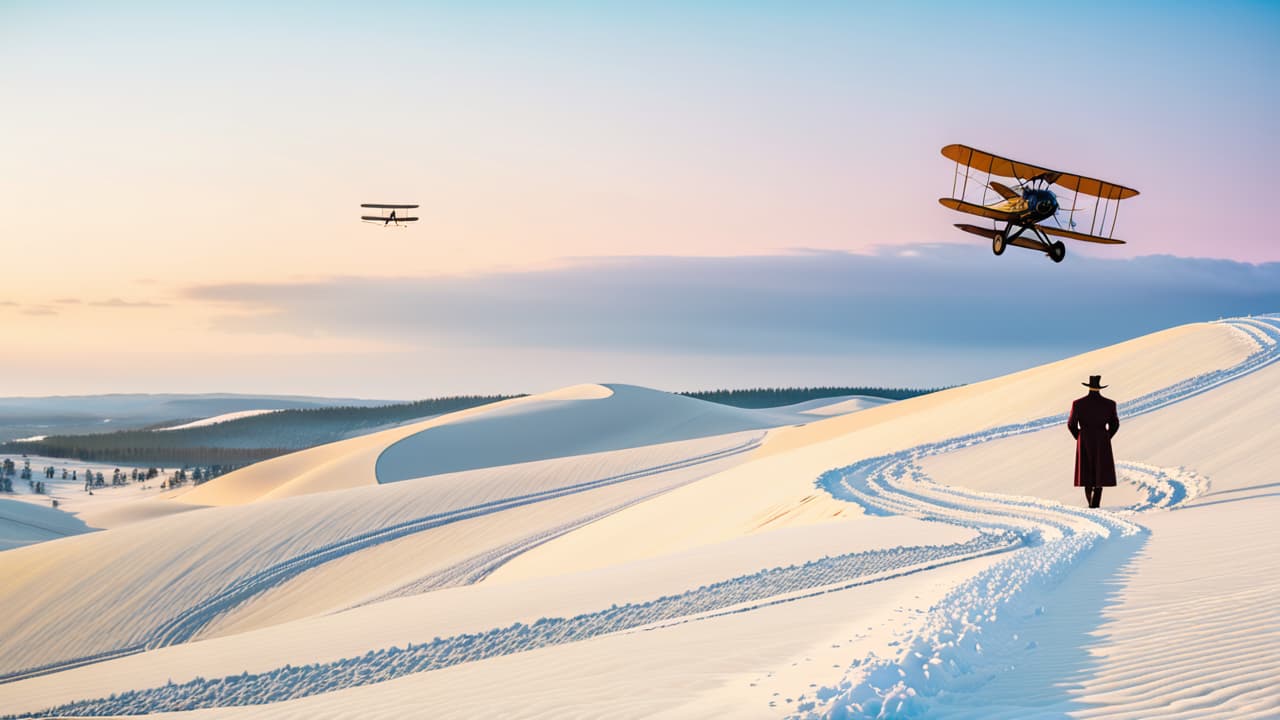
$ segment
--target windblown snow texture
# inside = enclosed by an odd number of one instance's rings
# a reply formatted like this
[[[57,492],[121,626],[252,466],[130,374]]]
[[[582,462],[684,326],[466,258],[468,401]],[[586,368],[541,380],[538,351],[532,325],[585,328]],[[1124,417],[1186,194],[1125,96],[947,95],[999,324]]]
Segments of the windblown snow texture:
[[[1005,426],[868,460],[824,474],[818,483],[832,495],[859,503],[870,514],[907,516],[961,525],[985,532],[1006,531],[1022,537],[1027,545],[950,592],[914,630],[900,655],[890,659],[871,656],[855,660],[842,683],[799,698],[797,718],[847,718],[926,717],[937,714],[937,703],[975,689],[1024,658],[1035,646],[1018,645],[1022,619],[1044,610],[1035,604],[1037,593],[1054,586],[1098,543],[1141,534],[1144,528],[1128,519],[1150,510],[1173,508],[1208,490],[1208,480],[1184,468],[1160,468],[1129,462],[1118,463],[1119,475],[1145,491],[1147,499],[1121,513],[1068,508],[1052,502],[972,491],[934,483],[919,467],[918,459],[1001,438],[1031,432],[1065,421],[1062,415],[1022,424]],[[1198,376],[1120,405],[1121,416],[1131,417],[1179,402],[1280,360],[1280,323],[1269,317],[1226,321],[1252,337],[1260,349],[1234,367]]]
[[[752,609],[995,553],[1007,556],[953,590],[922,619],[896,658],[867,657],[854,660],[844,682],[799,699],[797,717],[873,718],[927,716],[938,699],[980,686],[1009,664],[1012,653],[1034,649],[1017,644],[1020,619],[1040,613],[1036,594],[1052,586],[1101,543],[1140,536],[1145,530],[1134,519],[1151,510],[1175,508],[1207,490],[1209,481],[1190,470],[1120,462],[1118,472],[1146,492],[1145,500],[1119,513],[1069,508],[1053,502],[973,491],[941,485],[927,476],[918,462],[923,458],[1064,423],[1065,414],[1026,422],[998,427],[865,460],[822,474],[817,485],[836,498],[859,504],[870,514],[907,516],[977,529],[980,533],[968,542],[942,546],[902,547],[828,557],[800,565],[774,568],[642,603],[630,603],[568,618],[550,618],[400,647],[390,647],[331,662],[278,668],[268,672],[190,681],[75,702],[24,717],[130,714],[277,702],[562,643]],[[1259,349],[1232,368],[1202,374],[1120,405],[1121,416],[1132,417],[1190,398],[1280,360],[1280,317],[1224,320],[1254,340]],[[509,553],[498,552],[461,563],[447,577],[426,577],[391,594],[408,594],[481,576]],[[247,580],[251,588],[269,586],[292,574],[288,563]],[[216,610],[219,603],[243,600],[235,587],[192,610],[198,618]],[[311,564],[376,538],[355,537],[303,561]],[[156,635],[158,645],[190,638],[191,629],[179,623]],[[409,532],[408,524],[379,532]],[[440,522],[441,518],[424,518],[416,523]],[[531,502],[534,497],[502,501]]]

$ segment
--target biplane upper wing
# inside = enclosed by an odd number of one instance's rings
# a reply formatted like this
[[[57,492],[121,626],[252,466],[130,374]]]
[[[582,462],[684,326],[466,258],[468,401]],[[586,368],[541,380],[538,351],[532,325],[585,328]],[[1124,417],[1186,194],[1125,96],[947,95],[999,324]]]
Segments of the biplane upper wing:
[[[360,206],[364,208],[389,209],[415,209],[420,206],[416,204],[390,204],[368,203],[364,203]]]
[[[1075,231],[1065,229],[1046,224],[1036,224],[1038,228],[1047,234],[1083,241],[1104,244],[1125,244],[1125,241],[1106,237],[1092,235]]]
[[[1054,183],[1070,191],[1101,198],[1108,200],[1120,200],[1132,197],[1140,194],[1137,190],[1116,184],[1092,178],[1066,173],[1059,173]]]
[[[1054,172],[1046,168],[1016,161],[960,144],[952,144],[941,148],[943,156],[977,171],[997,176],[1014,178],[1020,180],[1028,180],[1038,175]]]
[[[1009,221],[1017,218],[1016,213],[995,209],[991,207],[966,202],[952,198],[939,198],[940,204],[951,209],[978,216],[1003,221]]]
[[[1105,181],[1024,163],[959,144],[951,144],[942,148],[942,156],[979,172],[1026,181],[1041,175],[1047,175],[1046,179],[1070,191],[1110,200],[1120,200],[1139,195],[1137,190]]]

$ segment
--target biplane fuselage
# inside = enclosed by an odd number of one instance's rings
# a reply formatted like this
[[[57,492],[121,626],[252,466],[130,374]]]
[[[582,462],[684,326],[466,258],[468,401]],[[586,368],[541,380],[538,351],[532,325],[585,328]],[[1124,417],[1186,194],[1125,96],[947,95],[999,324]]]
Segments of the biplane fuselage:
[[[1056,196],[1052,191],[1047,190],[1026,188],[1022,194],[1007,198],[1002,202],[993,205],[987,206],[995,210],[1009,213],[1012,217],[1012,221],[1022,225],[1035,224],[1054,216],[1059,207]]]
[[[963,145],[947,145],[941,153],[957,165],[952,197],[938,199],[941,204],[951,209],[992,220],[994,226],[989,228],[968,224],[956,224],[960,230],[991,240],[993,252],[998,256],[1010,245],[1043,252],[1055,262],[1062,262],[1066,252],[1064,243],[1050,239],[1050,235],[1094,243],[1121,244],[1125,241],[1113,238],[1120,201],[1138,194],[1136,190],[1105,181],[1048,169],[1008,159]],[[1095,198],[1089,233],[1077,231],[1074,218],[1081,195]],[[1074,194],[1070,210],[1064,222],[1056,217],[1060,209],[1057,195],[1049,188],[1055,184]],[[986,179],[976,178],[975,186],[981,187],[984,196],[980,204],[965,199],[972,172],[986,173]],[[1014,178],[1018,183],[1020,193],[992,178]],[[992,189],[1003,199],[989,204],[986,199]],[[1114,212],[1110,214],[1110,230],[1106,235],[1108,215],[1114,203]],[[1097,223],[1100,205],[1102,209],[1101,223]],[[962,174],[964,184],[956,182]]]

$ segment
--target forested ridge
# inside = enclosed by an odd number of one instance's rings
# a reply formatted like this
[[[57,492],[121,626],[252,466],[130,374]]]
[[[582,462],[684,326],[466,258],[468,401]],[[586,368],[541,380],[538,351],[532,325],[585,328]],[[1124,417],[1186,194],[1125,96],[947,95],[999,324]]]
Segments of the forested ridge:
[[[427,399],[413,402],[373,407],[347,406],[282,410],[199,427],[162,431],[140,429],[101,433],[69,435],[51,435],[38,441],[9,442],[2,445],[3,451],[93,461],[176,464],[247,463],[361,434],[378,428],[427,417],[466,409],[514,397],[498,395],[471,395]]]
[[[903,388],[817,386],[813,387],[771,387],[682,392],[681,395],[737,407],[755,409],[785,406],[816,399],[852,395],[860,395],[899,400],[935,392],[947,388]]]
[[[286,409],[193,428],[159,431],[154,428],[86,434],[51,435],[37,441],[11,441],[0,445],[0,451],[52,457],[136,465],[154,464],[192,466],[219,464],[241,465],[370,432],[380,428],[521,396],[517,395],[462,395],[372,407],[356,406]],[[934,392],[938,389],[822,386],[724,389],[678,393],[685,396],[731,406],[753,409],[783,406],[828,397],[863,395],[898,400]]]

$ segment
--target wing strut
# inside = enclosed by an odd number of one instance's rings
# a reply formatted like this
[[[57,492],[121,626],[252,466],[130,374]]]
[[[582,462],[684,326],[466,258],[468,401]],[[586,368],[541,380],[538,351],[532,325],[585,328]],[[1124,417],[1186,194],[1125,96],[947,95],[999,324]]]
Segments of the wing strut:
[[[1108,204],[1103,207],[1103,213],[1099,228],[1098,229],[1099,234],[1104,231],[1108,212],[1111,201],[1110,197],[1108,197]]]
[[[1079,192],[1080,181],[1077,180],[1075,191],[1073,198],[1071,211],[1069,213],[1069,221],[1068,225],[1070,229],[1075,227],[1073,220],[1074,210],[1076,209]]]
[[[1117,201],[1117,208],[1113,215],[1112,220],[1112,226],[1111,231],[1108,236],[1108,238],[1113,238],[1114,234],[1115,227],[1118,217],[1120,203],[1121,202]]]

